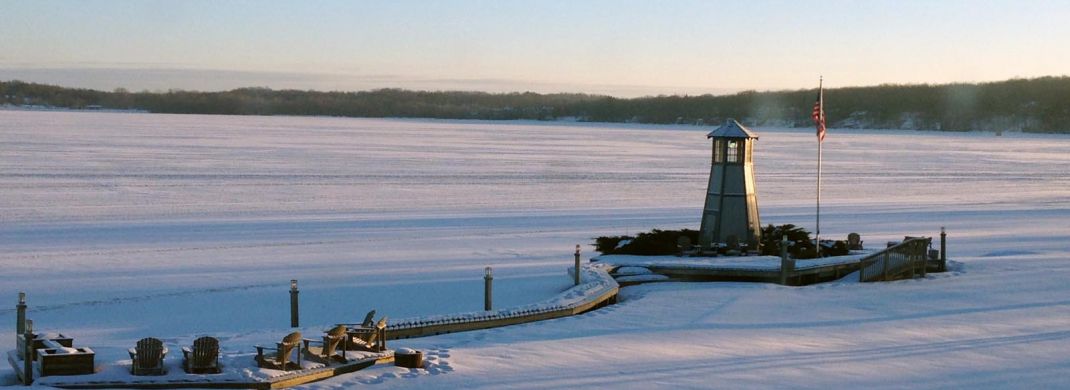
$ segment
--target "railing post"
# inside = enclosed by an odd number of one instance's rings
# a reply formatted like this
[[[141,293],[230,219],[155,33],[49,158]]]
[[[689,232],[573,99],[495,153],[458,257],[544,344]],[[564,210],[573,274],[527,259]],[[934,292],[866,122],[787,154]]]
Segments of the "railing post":
[[[292,279],[290,285],[290,307],[291,327],[295,328],[299,327],[299,300],[298,296],[299,292],[298,288],[298,284],[296,279]]]
[[[944,227],[941,227],[940,240],[940,263],[941,271],[946,271],[946,232]]]
[[[860,258],[859,265],[860,263],[859,272],[859,281],[860,283],[865,282],[866,269],[868,258],[868,256],[861,259]]]
[[[580,270],[581,272],[581,247],[578,243],[575,248],[574,261],[575,259],[574,272],[574,285],[576,286],[580,285],[581,281]]]
[[[492,282],[493,284],[492,268],[488,266],[485,269],[485,275],[484,277],[485,281],[484,290],[484,311],[492,311]]]
[[[23,377],[22,375],[23,384],[28,386],[33,383],[33,359],[34,351],[33,347],[34,345],[33,324],[32,320],[25,320],[25,331],[23,335],[25,343],[24,354]]]
[[[888,267],[890,259],[890,255],[888,250],[886,249],[883,256],[882,261],[882,267],[881,280],[886,281],[888,277]]]
[[[919,243],[919,250],[921,261],[921,276],[924,278],[927,272],[928,256],[927,252],[931,245],[931,238],[927,238]]]
[[[789,273],[793,271],[794,265],[792,261],[788,257],[788,245],[790,242],[785,234],[780,243],[781,268],[780,269],[780,285],[788,285]]]
[[[24,292],[18,292],[18,302],[16,306],[16,334],[19,335],[25,333],[25,317],[27,305],[26,304],[26,297]]]

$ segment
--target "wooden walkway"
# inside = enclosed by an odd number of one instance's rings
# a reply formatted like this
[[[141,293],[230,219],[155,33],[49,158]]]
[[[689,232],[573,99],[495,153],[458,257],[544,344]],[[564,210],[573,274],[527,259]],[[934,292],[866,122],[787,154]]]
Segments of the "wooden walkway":
[[[577,298],[563,301],[561,297],[542,303],[488,312],[476,312],[442,316],[424,319],[402,319],[387,327],[387,339],[402,339],[492,328],[578,315],[616,302],[620,286],[609,274],[605,266],[598,264],[588,264],[583,266],[583,284],[576,286],[562,294],[566,297],[572,296]]]
[[[918,275],[924,277],[927,272],[942,272],[946,270],[946,259],[943,255],[939,260],[927,260],[927,250],[931,245],[931,238],[925,237],[918,237],[906,240],[899,244],[868,256],[860,260],[860,273],[859,278],[860,282],[888,281],[909,278],[913,278]]]

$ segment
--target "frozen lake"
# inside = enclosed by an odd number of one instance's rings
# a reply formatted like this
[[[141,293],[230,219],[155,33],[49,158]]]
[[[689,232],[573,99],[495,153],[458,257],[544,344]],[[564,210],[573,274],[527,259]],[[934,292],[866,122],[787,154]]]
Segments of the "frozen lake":
[[[549,297],[570,286],[565,271],[577,242],[592,256],[592,236],[698,226],[709,167],[708,127],[546,123],[4,111],[0,109],[0,295],[11,303],[0,311],[0,323],[13,324],[16,292],[26,290],[37,327],[72,334],[81,345],[114,345],[118,354],[139,338],[152,335],[187,341],[197,334],[245,334],[288,330],[288,280],[301,280],[302,324],[317,325],[357,320],[372,307],[393,318],[481,309],[483,266],[495,267],[496,306],[516,305]],[[841,238],[854,230],[872,247],[910,235],[934,235],[947,226],[953,259],[966,263],[966,275],[985,278],[969,288],[1000,281],[999,270],[1020,270],[1028,274],[1008,280],[1030,291],[1003,292],[1018,304],[1048,302],[1050,322],[1031,324],[1049,331],[1070,332],[1066,299],[1051,302],[1068,273],[1070,246],[1070,137],[1050,135],[831,130],[824,147],[823,237]],[[812,129],[757,129],[756,176],[763,224],[791,223],[813,229],[816,144]],[[459,372],[445,377],[468,378],[452,385],[509,385],[474,381]],[[1043,375],[1067,371],[1066,360],[1054,362]],[[0,344],[13,345],[13,329],[0,333]],[[656,302],[667,299],[661,286],[648,292]],[[701,295],[701,288],[687,287],[683,294]],[[1067,338],[1057,334],[1057,347],[1067,347]],[[960,302],[973,302],[964,286]],[[544,384],[571,386],[585,381]]]

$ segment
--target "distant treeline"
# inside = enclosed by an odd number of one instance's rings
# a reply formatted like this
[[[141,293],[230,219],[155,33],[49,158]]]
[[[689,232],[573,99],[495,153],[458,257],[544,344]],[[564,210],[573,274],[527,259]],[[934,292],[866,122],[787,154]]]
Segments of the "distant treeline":
[[[163,92],[131,92],[121,89],[109,92],[12,81],[0,83],[0,105],[39,106],[79,109],[129,109],[153,112],[240,115],[303,115],[369,117],[412,117],[417,118],[571,120],[605,122],[716,124],[727,118],[735,118],[751,125],[797,127],[813,126],[810,117],[817,89],[767,92],[747,91],[729,95],[671,96],[624,98],[581,94],[496,93],[451,91],[433,92],[390,89],[356,92],[330,92],[244,88],[221,92],[201,92],[174,90]],[[826,112],[830,127],[847,128],[914,129],[961,131],[984,130],[1070,133],[1070,77],[1063,76],[974,84],[920,85],[888,85],[826,89]]]

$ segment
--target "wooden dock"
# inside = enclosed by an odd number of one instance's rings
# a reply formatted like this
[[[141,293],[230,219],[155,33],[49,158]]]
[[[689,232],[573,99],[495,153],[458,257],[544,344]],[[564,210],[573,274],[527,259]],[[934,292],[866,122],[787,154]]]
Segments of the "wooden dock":
[[[446,319],[430,323],[413,326],[400,326],[394,329],[387,329],[387,339],[403,339],[485,329],[533,322],[577,315],[614,303],[620,288],[615,286],[592,299],[582,304],[521,311],[514,315],[489,315],[472,319]]]
[[[350,362],[300,370],[289,371],[281,375],[268,378],[245,377],[237,378],[233,375],[222,375],[222,376],[195,374],[159,377],[147,376],[133,376],[125,377],[120,380],[112,378],[95,378],[91,375],[71,376],[47,376],[37,378],[36,384],[65,389],[108,389],[115,388],[138,389],[168,389],[191,388],[224,389],[256,389],[261,390],[285,388],[313,382],[340,375],[358,371],[376,364],[393,363],[393,353],[388,351],[379,355],[355,360]]]
[[[572,316],[615,303],[622,285],[637,284],[643,281],[616,282],[613,272],[624,267],[643,268],[667,281],[738,281],[776,283],[795,286],[835,280],[860,269],[860,281],[893,280],[946,269],[946,259],[942,253],[938,260],[930,259],[925,252],[931,242],[930,238],[920,237],[906,240],[902,243],[879,251],[823,259],[791,260],[765,256],[734,258],[683,258],[670,256],[625,258],[605,256],[581,267],[583,284],[572,287],[555,298],[541,303],[506,309],[400,320],[387,327],[387,339],[394,340],[492,328]],[[117,388],[150,389],[201,388],[230,389],[274,389],[291,387],[357,371],[376,364],[394,362],[393,352],[389,351],[344,363],[291,371],[272,377],[256,377],[246,374],[217,377],[210,375],[173,375],[166,377],[127,376],[119,380],[107,375],[52,376],[38,377],[37,384],[66,389],[94,389]],[[7,359],[20,379],[24,362],[15,351],[10,351]]]
[[[652,265],[648,267],[652,272],[667,276],[672,280],[681,281],[725,281],[775,283],[793,286],[800,286],[836,280],[859,269],[859,264],[856,260],[842,263],[826,264],[796,269],[786,274],[786,278],[782,281],[783,272],[779,269],[704,268],[676,267],[672,265]]]
[[[616,302],[619,286],[609,274],[605,266],[598,264],[587,264],[582,267],[583,284],[570,288],[553,299],[535,304],[492,311],[465,313],[401,320],[387,327],[387,339],[402,339],[499,327],[576,315]],[[73,376],[49,376],[39,377],[40,373],[35,373],[36,384],[66,389],[106,389],[110,388],[151,389],[205,388],[214,389],[278,389],[300,385],[354,372],[378,364],[394,362],[393,352],[389,350],[380,354],[342,364],[333,364],[319,367],[290,371],[268,378],[254,377],[235,371],[241,367],[226,371],[221,375],[192,375],[180,374],[161,377],[122,375],[101,375],[99,369],[97,374]],[[14,350],[8,353],[9,362],[21,378],[23,363]]]
[[[533,322],[581,314],[616,302],[620,286],[609,274],[605,266],[598,264],[586,264],[582,269],[584,283],[564,292],[563,296],[576,295],[577,299],[567,301],[553,300],[542,303],[493,311],[466,313],[442,316],[426,319],[402,319],[387,327],[387,339],[402,339],[492,328]]]
[[[937,272],[946,269],[946,260],[942,256],[938,259],[929,259],[927,251],[932,238],[917,237],[878,251],[856,252],[847,256],[794,260],[768,256],[710,257],[641,256],[616,255],[602,256],[593,260],[606,264],[621,286],[664,281],[718,281],[774,283],[792,286],[801,286],[837,280],[851,273],[862,270],[859,281],[884,281],[924,276],[926,271]],[[664,278],[634,278],[641,275],[617,273],[625,267],[646,269],[653,275],[660,275]]]

